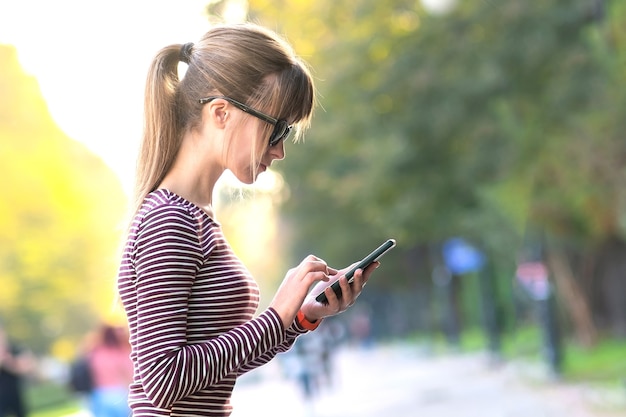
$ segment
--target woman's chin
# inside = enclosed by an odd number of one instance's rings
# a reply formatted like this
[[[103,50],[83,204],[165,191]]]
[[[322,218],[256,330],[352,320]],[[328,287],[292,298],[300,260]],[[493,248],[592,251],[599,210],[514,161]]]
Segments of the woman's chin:
[[[255,171],[249,171],[233,173],[235,177],[240,182],[247,185],[251,185],[255,183],[258,179],[261,174],[268,169],[262,165]]]
[[[250,173],[243,175],[239,174],[235,176],[240,183],[247,185],[251,185],[255,182],[258,177],[259,173],[254,174]]]

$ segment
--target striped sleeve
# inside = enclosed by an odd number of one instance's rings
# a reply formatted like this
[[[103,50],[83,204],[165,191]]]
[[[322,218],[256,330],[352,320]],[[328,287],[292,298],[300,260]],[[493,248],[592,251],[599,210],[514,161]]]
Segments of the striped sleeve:
[[[177,401],[207,387],[214,385],[249,362],[253,361],[285,341],[286,334],[277,315],[269,311],[206,342],[190,344],[187,339],[188,311],[189,299],[194,281],[206,254],[201,246],[194,217],[183,208],[169,205],[155,208],[147,213],[137,232],[136,244],[134,249],[133,262],[137,275],[136,282],[136,313],[137,325],[136,348],[137,368],[145,394],[150,402],[159,408],[169,408]]]
[[[264,352],[257,357],[253,357],[250,361],[245,362],[239,369],[239,375],[240,375],[255,369],[267,363],[275,357],[278,353],[282,353],[288,351],[296,341],[297,337],[308,332],[305,328],[303,328],[295,319],[293,323],[286,331],[286,336],[283,342],[276,346]],[[282,326],[282,322],[277,312],[270,308],[268,311],[275,316]]]

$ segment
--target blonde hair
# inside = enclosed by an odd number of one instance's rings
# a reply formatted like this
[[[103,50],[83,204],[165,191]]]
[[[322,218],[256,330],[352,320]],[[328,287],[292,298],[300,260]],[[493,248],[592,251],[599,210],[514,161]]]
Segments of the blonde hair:
[[[173,44],[160,50],[153,60],[149,70],[145,88],[144,131],[139,151],[133,210],[133,214],[139,209],[146,195],[155,190],[173,164],[185,131],[200,126],[202,107],[198,99],[214,94],[227,96],[280,119],[285,119],[295,124],[296,139],[309,125],[315,103],[315,92],[313,80],[307,64],[296,56],[290,45],[275,32],[251,23],[214,26],[194,45]],[[181,58],[189,65],[182,80],[178,77],[178,65]],[[269,136],[273,126],[268,124],[264,131]]]

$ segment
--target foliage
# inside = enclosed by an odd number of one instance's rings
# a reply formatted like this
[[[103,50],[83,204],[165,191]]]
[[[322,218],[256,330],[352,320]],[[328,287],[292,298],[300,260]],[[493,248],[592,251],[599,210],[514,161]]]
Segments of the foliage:
[[[330,41],[317,45],[323,71],[320,89],[324,110],[318,115],[305,152],[295,152],[284,164],[286,172],[312,171],[312,175],[290,175],[290,186],[307,191],[291,200],[299,213],[317,208],[312,201],[323,194],[326,202],[340,209],[344,216],[334,216],[339,224],[349,214],[371,226],[388,230],[408,245],[458,234],[484,235],[484,227],[499,220],[501,225],[521,233],[530,211],[550,210],[542,200],[530,202],[546,193],[556,199],[558,218],[542,217],[547,226],[558,231],[562,219],[584,217],[589,224],[595,219],[569,200],[590,200],[588,188],[581,188],[581,172],[570,169],[572,162],[590,154],[578,144],[589,141],[585,137],[573,144],[571,134],[578,132],[578,126],[567,126],[587,113],[595,103],[595,87],[605,87],[604,74],[592,60],[590,45],[583,41],[584,15],[581,2],[538,2],[532,5],[509,3],[472,2],[445,19],[423,16],[413,3],[398,1],[382,6],[364,0],[356,4],[336,2],[325,10],[317,3],[308,11],[326,24],[320,37],[312,29],[308,37]],[[347,28],[343,17],[356,6],[355,26]],[[552,171],[578,177],[556,182]],[[562,152],[567,140],[578,153]],[[580,232],[594,233],[593,223]],[[330,220],[319,214],[320,222]],[[612,148],[603,147],[610,156]],[[565,185],[578,187],[571,191]]]
[[[281,165],[292,196],[283,207],[295,229],[294,253],[299,256],[313,249],[332,263],[355,259],[388,236],[397,237],[400,250],[385,259],[389,277],[372,285],[394,285],[401,289],[414,279],[428,281],[429,262],[437,262],[436,247],[450,236],[464,236],[482,246],[499,269],[510,268],[500,279],[509,279],[528,224],[546,232],[558,245],[566,241],[578,257],[588,255],[600,242],[625,236],[624,221],[624,119],[620,114],[626,95],[624,71],[626,7],[618,1],[607,2],[604,15],[585,0],[558,0],[522,2],[461,1],[451,13],[441,16],[428,15],[416,1],[397,0],[383,3],[370,0],[322,2],[283,1],[274,9],[275,2],[251,0],[252,18],[284,32],[315,70],[321,103],[305,143],[289,150],[289,156]],[[415,252],[431,252],[416,261]],[[404,248],[405,263],[397,257]],[[292,16],[313,16],[302,21]]]
[[[125,201],[120,185],[103,162],[64,134],[52,121],[35,80],[25,75],[17,60],[16,51],[11,47],[0,45],[0,59],[3,63],[0,73],[0,89],[3,98],[0,103],[0,175],[4,178],[3,197],[0,202],[0,315],[10,335],[38,353],[48,352],[59,336],[64,335],[75,343],[65,345],[74,347],[81,336],[112,307],[117,255]],[[70,356],[74,352],[66,351],[60,355]]]

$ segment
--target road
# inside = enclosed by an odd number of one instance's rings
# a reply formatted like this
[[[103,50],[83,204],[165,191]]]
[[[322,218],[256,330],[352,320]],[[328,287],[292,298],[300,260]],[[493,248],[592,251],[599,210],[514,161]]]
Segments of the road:
[[[233,417],[263,416],[282,417],[498,417],[609,417],[626,416],[626,389],[601,400],[584,387],[568,385],[543,378],[538,370],[516,364],[504,364],[490,367],[485,357],[480,354],[437,356],[421,354],[407,346],[368,349],[344,349],[337,355],[336,362],[338,381],[333,389],[324,390],[313,400],[305,402],[295,382],[285,377],[278,360],[243,377],[236,386],[232,401],[234,408]]]

